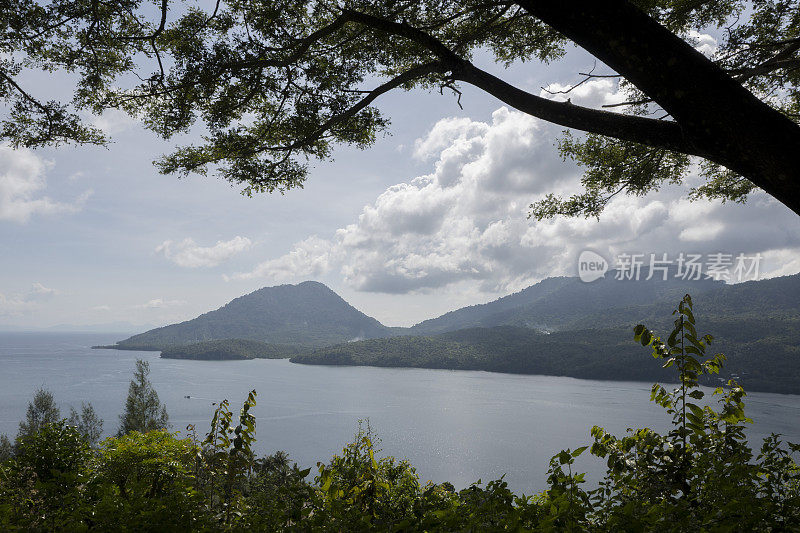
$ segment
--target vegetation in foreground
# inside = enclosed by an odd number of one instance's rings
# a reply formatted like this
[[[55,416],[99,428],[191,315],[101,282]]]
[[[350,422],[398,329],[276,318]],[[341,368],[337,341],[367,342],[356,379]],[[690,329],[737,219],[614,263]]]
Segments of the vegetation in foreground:
[[[677,372],[679,386],[670,392],[656,383],[650,396],[672,419],[672,429],[664,435],[647,428],[631,430],[623,437],[612,436],[598,426],[591,429],[592,445],[561,451],[550,460],[547,490],[535,496],[515,495],[502,479],[456,491],[450,483],[422,485],[412,465],[389,457],[379,458],[369,426],[328,463],[318,463],[313,481],[281,452],[259,459],[251,452],[255,436],[255,390],[246,398],[236,425],[227,400],[220,403],[213,416],[210,432],[201,440],[190,426],[187,439],[163,429],[144,432],[152,422],[168,423],[147,379],[147,368],[138,364],[119,434],[93,447],[81,427],[59,418],[52,408],[52,399],[32,405],[25,429],[13,444],[0,445],[0,530],[128,530],[405,531],[800,531],[800,469],[792,457],[800,446],[782,443],[776,434],[766,438],[757,451],[750,448],[745,437],[744,390],[734,382],[714,391],[718,406],[707,405],[697,381],[705,375],[718,374],[726,358],[722,354],[705,356],[712,336],[697,334],[691,299],[686,295],[675,311],[674,328],[665,342],[642,325],[635,328],[635,340],[652,349],[653,357]],[[576,457],[587,452],[607,462],[608,470],[595,489],[587,489],[584,474],[572,471]],[[124,424],[139,419],[144,427],[133,430]],[[146,405],[147,413],[136,413],[138,405]]]

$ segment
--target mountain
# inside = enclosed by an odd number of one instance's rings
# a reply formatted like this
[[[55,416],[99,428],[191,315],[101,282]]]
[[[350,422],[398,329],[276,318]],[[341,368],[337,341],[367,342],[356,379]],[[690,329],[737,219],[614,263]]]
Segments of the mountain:
[[[406,334],[415,335],[429,335],[475,327],[516,326],[548,332],[562,330],[594,328],[601,324],[608,326],[625,326],[648,319],[657,324],[664,324],[677,302],[685,294],[689,292],[697,302],[698,313],[731,317],[755,315],[760,316],[800,316],[800,274],[731,285],[709,279],[690,281],[672,277],[621,281],[615,279],[614,271],[610,271],[605,277],[590,283],[581,282],[578,278],[563,277],[546,279],[521,291],[488,303],[462,308],[414,325]]]
[[[661,335],[668,333],[674,307],[686,292],[693,296],[700,334],[710,333],[716,337],[712,349],[728,355],[724,377],[738,375],[742,383],[751,390],[799,393],[800,385],[800,274],[732,285],[708,279],[687,282],[676,278],[618,281],[612,272],[590,284],[568,277],[550,278],[518,292],[486,304],[465,307],[408,328],[388,328],[354,308],[324,285],[314,282],[264,288],[236,299],[221,308],[182,323],[155,329],[119,342],[113,349],[162,349],[164,357],[203,359],[234,359],[291,357],[295,363],[350,365],[395,366],[481,370],[570,376],[583,378],[651,380],[664,378],[659,365],[630,340],[633,326],[642,322]]]
[[[119,342],[114,347],[121,349],[145,349],[160,350],[168,347],[211,340],[238,339],[254,340],[274,344],[291,344],[301,346],[323,346],[358,339],[388,336],[392,330],[357,310],[322,283],[307,281],[296,285],[285,285],[264,288],[233,300],[224,306],[188,321],[150,330]]]
[[[644,348],[633,340],[633,327],[620,327],[557,331],[550,334],[514,326],[498,326],[490,328],[471,328],[429,336],[409,336],[366,340],[301,352],[291,358],[293,363],[325,365],[360,365],[386,367],[405,367],[487,371],[508,373],[564,376],[587,379],[675,382],[675,371],[662,369],[662,360],[653,359],[650,348]],[[715,336],[708,356],[721,352],[728,358],[720,375],[704,378],[703,385],[717,386],[734,377],[746,390],[796,394],[800,392],[800,316],[791,319],[744,317],[722,320],[697,315],[699,331]]]
[[[721,352],[728,357],[722,374],[704,383],[715,386],[734,376],[747,390],[799,394],[800,387],[800,274],[731,285],[709,280],[690,282],[671,280],[619,282],[610,277],[590,283],[583,283],[575,278],[551,278],[517,293],[486,304],[466,307],[416,325],[399,337],[368,340],[337,345],[299,353],[291,358],[292,362],[306,364],[438,368],[566,376],[591,379],[640,380],[671,380],[675,374],[661,369],[661,363],[632,341],[632,327],[641,322],[663,336],[669,333],[673,317],[671,313],[684,293],[692,294],[699,334],[711,333],[714,337],[711,354]]]

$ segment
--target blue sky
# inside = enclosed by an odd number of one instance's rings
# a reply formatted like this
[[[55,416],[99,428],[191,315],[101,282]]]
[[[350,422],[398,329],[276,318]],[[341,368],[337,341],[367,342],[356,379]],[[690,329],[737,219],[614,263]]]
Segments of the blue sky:
[[[452,96],[415,92],[388,94],[379,105],[392,120],[391,134],[364,151],[340,146],[333,162],[316,162],[304,189],[281,194],[243,197],[237,188],[212,177],[177,178],[158,174],[151,162],[179,141],[162,141],[122,115],[110,113],[94,120],[114,138],[109,147],[66,147],[36,151],[0,149],[0,326],[25,329],[64,324],[99,324],[122,321],[138,325],[160,325],[188,319],[262,286],[316,279],[327,284],[358,308],[388,325],[409,325],[464,305],[483,302],[519,289],[550,275],[575,275],[578,253],[589,248],[609,257],[625,252],[677,254],[686,251],[763,254],[760,277],[800,272],[800,218],[767,196],[757,193],[746,206],[686,201],[687,187],[671,187],[643,198],[617,198],[600,220],[559,219],[537,223],[526,219],[527,206],[545,193],[578,191],[580,170],[559,157],[553,144],[561,129],[508,109],[489,96],[465,86],[461,111]],[[542,86],[576,82],[577,72],[592,67],[592,59],[577,50],[556,66],[516,65],[501,76],[537,94]],[[572,102],[596,106],[622,100],[613,82],[600,79],[572,92]],[[65,80],[32,79],[44,92],[59,91]]]

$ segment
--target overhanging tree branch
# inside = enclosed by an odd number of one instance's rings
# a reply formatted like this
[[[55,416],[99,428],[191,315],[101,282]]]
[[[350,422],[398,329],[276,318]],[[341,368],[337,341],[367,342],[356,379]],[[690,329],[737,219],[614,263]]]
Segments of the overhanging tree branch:
[[[698,154],[745,176],[800,215],[800,127],[785,116],[757,98],[737,81],[679,37],[654,20],[627,0],[548,2],[529,0],[517,0],[529,13],[556,29],[622,75],[672,116],[680,128],[686,143],[694,148],[686,153]]]
[[[409,69],[401,74],[384,83],[372,90],[356,104],[342,113],[330,118],[318,128],[316,132],[286,147],[287,150],[293,150],[307,146],[317,140],[326,132],[353,117],[359,112],[371,105],[378,97],[394,89],[427,75],[434,73],[444,73],[447,69],[440,61],[433,61]]]
[[[351,10],[344,10],[343,16],[350,20],[384,32],[404,37],[425,47],[440,59],[450,72],[453,79],[469,83],[491,94],[500,100],[526,113],[563,126],[673,150],[686,152],[705,157],[706,155],[684,141],[680,127],[673,123],[635,116],[625,115],[578,106],[565,102],[558,102],[525,92],[482,70],[457,55],[442,42],[428,34],[407,24],[394,22]]]

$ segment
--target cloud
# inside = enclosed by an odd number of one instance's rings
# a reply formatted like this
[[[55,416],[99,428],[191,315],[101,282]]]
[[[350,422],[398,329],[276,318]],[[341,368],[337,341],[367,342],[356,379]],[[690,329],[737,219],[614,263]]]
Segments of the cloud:
[[[122,132],[137,124],[137,120],[133,118],[128,114],[123,111],[116,109],[107,109],[100,115],[89,115],[90,124],[95,127],[103,131],[106,135],[110,135]]]
[[[34,215],[38,214],[49,215],[61,213],[73,213],[79,211],[92,193],[89,189],[71,203],[58,202],[46,196],[37,196],[46,186],[45,174],[52,165],[38,156],[30,150],[24,148],[14,149],[7,146],[0,146],[0,219],[20,223],[25,223]]]
[[[226,281],[235,280],[243,280],[259,278],[268,278],[279,281],[286,281],[298,278],[316,277],[328,271],[330,267],[330,254],[332,245],[328,242],[315,236],[311,236],[303,241],[296,243],[290,252],[276,259],[265,261],[256,266],[252,271],[223,276]]]
[[[213,267],[250,248],[252,244],[251,240],[245,237],[237,236],[227,241],[218,241],[215,245],[208,247],[199,246],[190,237],[176,243],[170,240],[165,241],[155,249],[156,253],[162,253],[167,259],[180,266],[188,268]]]
[[[18,296],[10,296],[0,293],[0,316],[7,317],[15,317],[24,315],[27,311],[31,311],[35,307],[35,303],[26,300]]]
[[[586,107],[598,108],[604,105],[616,104],[626,100],[625,94],[619,91],[618,81],[607,78],[589,80],[577,86],[567,84],[555,83],[549,85],[540,91],[540,96],[549,99],[563,102],[568,100]],[[622,111],[622,108],[610,108],[609,111]]]
[[[36,282],[32,284],[32,285],[26,297],[26,301],[45,301],[51,299],[55,296],[61,294],[61,291],[53,288],[49,288],[40,283]]]
[[[35,281],[27,291],[19,291],[14,294],[9,295],[0,293],[0,316],[20,316],[38,309],[42,303],[50,300],[61,293],[59,290],[47,287]]]
[[[528,205],[548,193],[569,194],[580,190],[581,170],[572,163],[562,161],[552,145],[561,128],[502,107],[493,113],[490,121],[480,122],[462,118],[441,120],[415,146],[415,156],[424,160],[435,158],[432,172],[388,188],[362,210],[357,220],[337,230],[331,238],[311,237],[295,244],[287,254],[263,262],[250,271],[235,274],[225,279],[265,278],[275,281],[301,280],[337,271],[349,286],[360,291],[397,294],[469,286],[482,294],[495,295],[517,290],[548,276],[577,274],[577,258],[584,249],[592,249],[611,259],[621,253],[666,253],[675,258],[679,252],[748,254],[763,253],[773,259],[768,272],[785,273],[800,270],[796,257],[800,256],[800,222],[791,211],[763,193],[754,195],[747,205],[687,201],[687,186],[668,186],[646,197],[617,196],[598,219],[557,218],[538,222],[527,219]],[[582,104],[608,102],[616,98],[616,86],[601,79],[573,95],[573,102]]]
[[[187,301],[177,300],[167,300],[160,298],[150,300],[143,304],[139,304],[134,306],[134,308],[141,309],[161,309],[171,307],[176,307],[186,305]]]
[[[718,49],[718,41],[711,35],[699,32],[695,30],[690,30],[688,33],[689,42],[694,46],[694,48],[707,57],[713,57],[716,53]]]
[[[109,311],[112,309],[111,306],[107,305],[99,305],[91,308],[91,310],[96,311]]]

